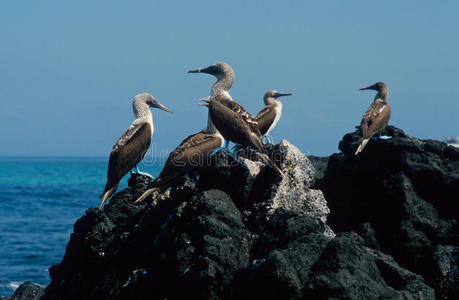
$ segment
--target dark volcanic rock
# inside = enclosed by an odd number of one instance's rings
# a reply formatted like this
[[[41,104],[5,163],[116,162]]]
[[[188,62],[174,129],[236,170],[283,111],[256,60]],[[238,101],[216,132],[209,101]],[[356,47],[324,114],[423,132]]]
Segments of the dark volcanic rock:
[[[338,234],[326,247],[318,261],[312,269],[315,275],[307,284],[305,292],[306,298],[317,299],[410,299],[434,299],[434,291],[424,284],[421,277],[398,266],[391,257],[365,247],[363,239],[354,232]]]
[[[161,233],[157,242],[157,246],[161,260],[161,280],[169,286],[161,297],[177,299],[183,297],[186,290],[186,297],[194,299],[210,299],[221,298],[232,281],[236,273],[242,269],[246,268],[249,263],[252,240],[250,233],[244,224],[241,214],[234,204],[229,196],[220,190],[212,189],[195,195],[188,201],[181,204],[170,216],[167,225]]]
[[[129,181],[129,187],[115,195],[101,212],[91,208],[76,222],[62,262],[50,268],[51,282],[45,291],[44,299],[307,299],[434,299],[434,290],[424,283],[423,276],[444,295],[456,295],[458,244],[453,243],[456,225],[450,201],[430,199],[429,195],[450,195],[442,191],[434,194],[425,187],[417,187],[418,181],[428,178],[430,162],[418,160],[432,157],[419,150],[436,152],[436,174],[442,174],[442,179],[433,181],[448,189],[457,181],[451,172],[456,153],[433,142],[427,146],[392,129],[395,137],[388,144],[400,140],[393,148],[409,149],[402,155],[389,152],[390,147],[381,141],[371,141],[360,157],[335,155],[330,158],[307,158],[294,146],[285,141],[267,148],[266,152],[283,172],[282,176],[263,164],[255,153],[242,151],[238,160],[222,150],[211,158],[209,166],[180,178],[169,190],[153,196],[152,201],[136,206],[131,203],[148,187],[149,178],[134,176]],[[376,162],[369,153],[384,147],[388,162]],[[422,273],[423,268],[413,266],[413,262],[423,263],[430,262],[435,266],[430,277]],[[375,195],[349,179],[364,178],[371,188],[379,188]],[[410,157],[411,165],[393,159],[399,157]],[[339,231],[353,231],[335,235],[329,224]],[[403,251],[410,251],[404,255],[412,260],[404,260]],[[391,166],[399,169],[392,175]],[[329,205],[319,187],[325,191]],[[414,197],[420,194],[423,202]],[[352,149],[342,148],[349,154]],[[332,217],[327,224],[329,212]]]
[[[22,283],[16,290],[10,299],[13,300],[39,300],[40,298],[44,293],[44,289],[41,287],[29,281]]]
[[[406,135],[399,129],[389,126],[384,134],[394,137],[388,140],[371,140],[363,152],[356,156],[354,154],[358,137],[355,133],[346,135],[339,145],[344,154],[335,154],[330,157],[325,176],[319,183],[325,195],[331,211],[328,221],[329,225],[337,232],[354,230],[361,233],[363,223],[369,224],[383,252],[391,254],[399,264],[420,275],[433,287],[437,290],[437,297],[446,299],[459,298],[458,256],[459,236],[458,224],[459,210],[459,150],[440,142],[428,140],[420,140]]]

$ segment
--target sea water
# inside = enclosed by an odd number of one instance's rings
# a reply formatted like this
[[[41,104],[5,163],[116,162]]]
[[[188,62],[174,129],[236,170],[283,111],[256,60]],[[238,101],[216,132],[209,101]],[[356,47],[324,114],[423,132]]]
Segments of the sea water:
[[[11,296],[18,285],[25,281],[31,281],[44,287],[48,285],[50,281],[48,270],[51,266],[60,262],[65,252],[65,248],[76,220],[85,213],[86,208],[98,207],[100,201],[99,196],[103,191],[106,181],[107,157],[0,157],[0,297]],[[162,165],[160,159],[139,163],[139,169],[155,176],[160,172]],[[129,175],[125,175],[117,191],[126,187]]]

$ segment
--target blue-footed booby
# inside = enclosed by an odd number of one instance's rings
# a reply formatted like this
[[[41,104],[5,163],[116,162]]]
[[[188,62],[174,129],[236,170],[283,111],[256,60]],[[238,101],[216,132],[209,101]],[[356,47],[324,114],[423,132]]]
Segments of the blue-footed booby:
[[[174,180],[185,173],[187,169],[191,167],[201,167],[205,165],[208,157],[212,152],[215,149],[223,146],[224,140],[222,136],[208,117],[207,127],[199,132],[189,136],[182,141],[176,149],[171,152],[161,173],[150,185],[148,190],[143,193],[134,203],[138,203],[144,200],[151,195],[154,191],[169,187]],[[204,103],[203,106],[208,106],[208,103]]]
[[[366,88],[362,88],[359,90],[376,90],[377,92],[373,102],[367,110],[364,115],[361,122],[360,129],[361,135],[360,144],[357,150],[356,149],[355,156],[359,153],[364,149],[370,138],[374,135],[379,133],[386,128],[391,114],[391,110],[390,106],[387,102],[388,92],[388,88],[386,84],[382,82],[378,82]]]
[[[229,93],[234,81],[234,71],[227,63],[219,62],[213,65],[204,68],[187,71],[190,73],[206,73],[215,76],[218,80],[212,85],[210,99],[208,100],[209,112],[209,116],[212,122],[220,133],[221,133],[225,140],[231,141],[242,146],[247,146],[261,153],[259,157],[267,164],[273,168],[279,173],[283,173],[281,171],[266,154],[262,153],[264,149],[264,146],[258,124],[254,117],[239,104],[234,101]]]
[[[266,106],[259,112],[255,118],[258,123],[258,125],[260,132],[263,136],[267,136],[271,130],[275,127],[280,119],[282,112],[282,104],[277,98],[284,96],[289,96],[293,94],[289,93],[284,93],[278,92],[274,90],[269,90],[264,96],[263,100]]]
[[[102,200],[99,207],[101,209],[106,200],[115,192],[121,179],[126,173],[137,165],[143,158],[149,147],[154,130],[153,119],[150,107],[158,108],[171,113],[173,112],[161,104],[151,95],[147,93],[143,93],[135,96],[133,100],[133,111],[136,118],[128,129],[117,141],[114,145],[110,154],[108,166],[106,186],[101,196]]]
[[[205,68],[187,71],[190,73],[206,73],[215,76],[217,80],[212,87],[209,104],[209,116],[216,127],[225,139],[244,146],[248,146],[262,153],[264,148],[257,122],[243,107],[234,101],[229,93],[234,81],[234,71],[228,64],[221,62]]]

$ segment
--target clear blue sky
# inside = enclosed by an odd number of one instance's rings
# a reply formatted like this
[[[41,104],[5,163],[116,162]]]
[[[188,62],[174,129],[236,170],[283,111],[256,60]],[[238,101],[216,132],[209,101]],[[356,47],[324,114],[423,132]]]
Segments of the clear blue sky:
[[[207,96],[214,80],[210,75],[185,73],[189,69],[206,66],[223,60],[235,69],[236,81],[231,91],[233,98],[255,115],[262,107],[262,96],[269,89],[292,92],[293,96],[284,98],[284,115],[272,135],[275,141],[286,138],[304,151],[316,155],[327,155],[336,151],[340,138],[359,124],[362,115],[373,99],[374,92],[357,90],[378,81],[385,81],[390,87],[389,100],[393,111],[390,123],[415,136],[442,140],[445,136],[459,136],[459,1],[216,1],[0,1],[0,155],[108,155],[115,141],[128,127],[133,119],[131,100],[139,92],[148,92],[176,113],[172,115],[159,110],[152,110],[156,129],[153,139],[157,151],[170,151],[185,137],[206,126],[207,111],[196,105],[198,98]]]

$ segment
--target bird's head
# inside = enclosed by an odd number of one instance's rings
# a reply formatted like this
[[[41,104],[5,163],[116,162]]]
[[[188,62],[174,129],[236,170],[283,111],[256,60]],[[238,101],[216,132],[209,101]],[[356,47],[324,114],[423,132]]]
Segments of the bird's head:
[[[138,95],[137,95],[134,100],[134,102],[141,102],[147,104],[149,107],[158,108],[167,112],[172,113],[174,113],[156,100],[151,94],[147,93],[143,93]]]
[[[214,76],[218,79],[220,79],[229,76],[234,76],[234,72],[230,65],[224,62],[219,62],[215,64],[204,68],[196,69],[188,71],[188,73],[205,73],[210,74]]]
[[[272,101],[277,99],[277,98],[285,96],[289,96],[293,94],[291,93],[284,93],[273,90],[269,90],[269,91],[265,93],[264,97],[264,101],[265,105],[271,104]]]
[[[377,93],[375,97],[375,100],[380,99],[382,99],[386,101],[388,94],[388,86],[383,82],[378,82],[368,87],[367,87],[359,89],[360,90],[373,90],[377,91]]]
[[[364,88],[358,89],[361,90],[374,90],[380,92],[385,91],[383,90],[388,90],[388,89],[387,85],[383,82],[378,82],[370,86]]]

